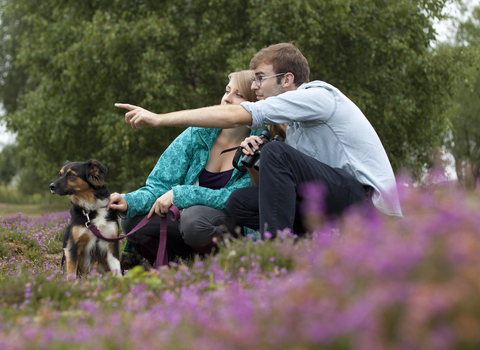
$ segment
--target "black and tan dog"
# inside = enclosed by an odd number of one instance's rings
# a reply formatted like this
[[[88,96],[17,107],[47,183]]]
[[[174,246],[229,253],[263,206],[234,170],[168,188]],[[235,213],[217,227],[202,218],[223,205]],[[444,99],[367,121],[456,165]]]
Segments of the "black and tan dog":
[[[87,226],[90,223],[96,226],[103,236],[107,238],[114,238],[119,236],[119,229],[116,211],[106,209],[110,194],[104,182],[103,175],[107,173],[107,168],[95,159],[84,162],[71,162],[67,161],[60,171],[58,179],[50,185],[51,194],[69,195],[72,205],[70,210],[71,220],[64,233],[62,266],[66,265],[68,275],[80,275],[88,273],[94,268],[101,272],[111,272],[116,275],[121,275],[119,256],[119,243],[106,241],[98,239]]]

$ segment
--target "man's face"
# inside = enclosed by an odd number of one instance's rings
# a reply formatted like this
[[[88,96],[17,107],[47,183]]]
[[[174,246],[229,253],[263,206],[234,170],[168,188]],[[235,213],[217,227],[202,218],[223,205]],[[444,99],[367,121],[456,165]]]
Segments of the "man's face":
[[[258,100],[263,100],[267,98],[272,96],[276,96],[286,91],[282,84],[277,84],[277,77],[273,77],[262,80],[261,87],[257,86],[255,82],[252,82],[251,89],[255,91]],[[273,66],[270,64],[260,63],[254,71],[255,77],[259,77],[270,76],[278,73],[273,71]],[[283,77],[281,81],[283,82]]]

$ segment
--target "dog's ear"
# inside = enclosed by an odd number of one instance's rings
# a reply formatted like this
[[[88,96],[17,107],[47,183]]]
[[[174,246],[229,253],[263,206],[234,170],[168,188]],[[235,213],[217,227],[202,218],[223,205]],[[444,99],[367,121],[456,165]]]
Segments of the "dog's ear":
[[[107,173],[107,168],[98,161],[94,159],[92,159],[86,162],[86,163],[88,167],[88,174],[87,178],[89,183],[95,187],[100,187],[105,185],[105,182],[102,175]]]

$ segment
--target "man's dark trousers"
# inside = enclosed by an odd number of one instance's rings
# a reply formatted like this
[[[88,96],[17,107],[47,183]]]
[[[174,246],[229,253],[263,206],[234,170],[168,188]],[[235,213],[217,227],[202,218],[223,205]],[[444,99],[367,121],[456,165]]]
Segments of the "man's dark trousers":
[[[233,192],[226,203],[228,213],[235,219],[237,224],[255,229],[260,229],[262,236],[265,231],[269,231],[274,238],[276,231],[290,228],[296,233],[304,233],[300,210],[300,205],[302,198],[298,191],[302,184],[311,182],[320,184],[325,192],[325,214],[329,216],[338,215],[347,207],[358,202],[364,202],[366,197],[366,188],[352,176],[342,169],[338,168],[333,168],[305,154],[282,142],[270,142],[262,147],[260,162],[260,180],[259,187],[251,187],[238,189]]]

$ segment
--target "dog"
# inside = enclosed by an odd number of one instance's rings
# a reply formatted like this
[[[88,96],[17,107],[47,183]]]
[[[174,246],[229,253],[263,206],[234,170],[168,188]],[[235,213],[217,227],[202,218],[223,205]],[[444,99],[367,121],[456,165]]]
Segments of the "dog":
[[[94,158],[85,162],[71,162],[67,161],[61,169],[57,180],[50,184],[51,193],[61,196],[68,195],[72,204],[70,209],[71,219],[69,224],[64,231],[63,246],[62,268],[66,267],[68,276],[79,276],[89,273],[94,269],[101,273],[111,272],[117,276],[121,276],[119,241],[109,242],[98,239],[87,226],[90,223],[96,226],[103,236],[107,238],[115,238],[119,236],[119,226],[116,212],[112,210],[107,211],[106,206],[109,200],[110,195],[102,175],[107,174],[107,168]]]

